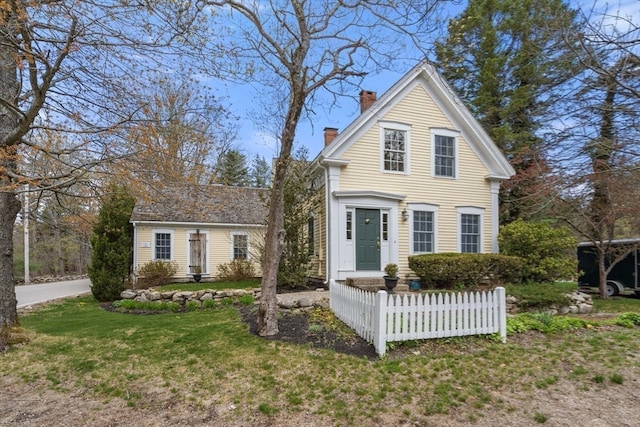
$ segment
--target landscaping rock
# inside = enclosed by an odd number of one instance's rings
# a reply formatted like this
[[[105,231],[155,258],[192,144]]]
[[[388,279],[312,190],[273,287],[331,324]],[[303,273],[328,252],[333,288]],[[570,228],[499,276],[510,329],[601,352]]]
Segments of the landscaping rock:
[[[121,291],[120,297],[123,299],[133,299],[138,295],[135,291],[131,290],[126,290],[122,292]]]

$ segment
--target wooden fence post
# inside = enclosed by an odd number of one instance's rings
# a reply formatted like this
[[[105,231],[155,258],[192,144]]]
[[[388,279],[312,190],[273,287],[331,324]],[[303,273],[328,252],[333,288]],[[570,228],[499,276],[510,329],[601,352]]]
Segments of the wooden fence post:
[[[373,338],[375,350],[379,356],[383,356],[386,352],[386,344],[387,336],[386,325],[387,317],[386,313],[387,305],[387,291],[381,290],[376,293],[374,309],[373,324]]]
[[[499,322],[499,329],[502,342],[506,343],[507,332],[506,317],[506,291],[504,287],[496,287],[495,290],[498,302]]]

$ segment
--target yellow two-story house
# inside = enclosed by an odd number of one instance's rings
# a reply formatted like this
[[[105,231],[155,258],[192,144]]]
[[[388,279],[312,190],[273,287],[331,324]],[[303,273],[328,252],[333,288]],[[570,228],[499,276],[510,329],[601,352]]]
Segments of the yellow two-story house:
[[[310,164],[321,201],[319,210],[313,214],[309,230],[313,237],[316,266],[312,274],[325,281],[361,277],[383,277],[385,264],[392,263],[399,264],[401,277],[412,277],[407,258],[413,254],[447,252],[466,252],[489,253],[498,251],[499,206],[498,195],[501,182],[510,178],[515,173],[508,161],[471,113],[429,62],[423,61],[413,68],[379,98],[372,91],[361,91],[361,115],[341,132],[333,128],[325,128],[325,147]]]

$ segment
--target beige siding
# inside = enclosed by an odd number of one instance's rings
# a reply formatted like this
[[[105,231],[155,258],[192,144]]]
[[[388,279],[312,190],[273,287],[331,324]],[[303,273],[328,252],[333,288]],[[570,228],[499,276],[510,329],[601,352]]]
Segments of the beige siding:
[[[232,233],[246,233],[249,237],[249,258],[253,261],[257,276],[261,275],[259,260],[259,253],[264,237],[264,230],[255,228],[227,227],[199,227],[200,233],[207,234],[207,265],[204,271],[208,277],[216,277],[218,273],[218,265],[232,261]],[[189,250],[189,233],[194,231],[196,227],[188,226],[158,225],[136,225],[137,241],[137,262],[136,269],[152,260],[154,256],[154,231],[158,230],[173,233],[172,248],[172,259],[178,266],[178,271],[175,278],[180,279],[190,278],[188,266]]]
[[[416,86],[384,116],[377,118],[381,121],[394,122],[412,126],[409,132],[409,173],[384,173],[381,169],[381,157],[380,126],[376,123],[354,144],[344,152],[341,158],[350,161],[349,165],[343,169],[340,178],[340,191],[373,190],[405,195],[405,199],[400,203],[398,213],[406,208],[408,203],[428,203],[438,205],[438,252],[457,252],[457,207],[468,206],[484,208],[484,218],[482,242],[484,252],[492,252],[491,231],[491,202],[489,182],[485,178],[489,173],[462,136],[458,137],[458,148],[457,179],[432,177],[432,157],[431,128],[441,128],[454,129],[454,125],[450,122],[421,86]],[[402,276],[410,271],[406,268],[409,254],[409,224],[398,217],[399,230],[398,253]]]

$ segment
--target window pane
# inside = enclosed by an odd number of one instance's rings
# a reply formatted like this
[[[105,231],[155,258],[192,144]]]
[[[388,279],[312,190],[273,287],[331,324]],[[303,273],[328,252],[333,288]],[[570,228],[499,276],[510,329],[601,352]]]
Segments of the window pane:
[[[435,137],[435,156],[434,160],[435,166],[435,175],[439,176],[454,177],[455,175],[455,138],[437,135]]]
[[[248,259],[248,239],[246,235],[234,235],[233,259]]]
[[[479,223],[480,215],[462,214],[461,217],[461,252],[466,253],[478,253],[479,251],[480,234]]]
[[[433,212],[421,211],[414,211],[413,216],[413,252],[433,252]]]
[[[307,224],[308,228],[308,254],[312,257],[315,253],[315,222],[313,217],[310,217]]]
[[[353,212],[349,211],[345,214],[347,215],[346,220],[346,239],[351,241],[352,237],[352,213]]]
[[[388,213],[383,213],[382,216],[382,239],[385,241],[389,240],[388,239]]]
[[[384,170],[391,171],[399,171],[401,172],[405,170],[404,161],[405,163],[405,146],[406,132],[404,131],[389,129],[384,129],[384,151],[383,155],[384,161]]]
[[[155,259],[170,260],[171,258],[171,233],[155,233]]]

